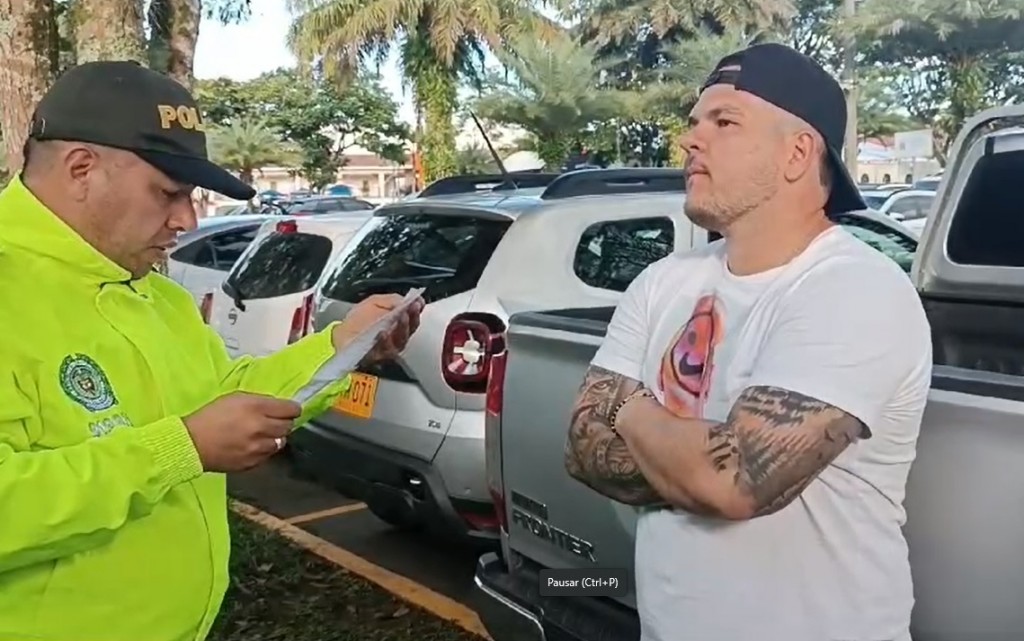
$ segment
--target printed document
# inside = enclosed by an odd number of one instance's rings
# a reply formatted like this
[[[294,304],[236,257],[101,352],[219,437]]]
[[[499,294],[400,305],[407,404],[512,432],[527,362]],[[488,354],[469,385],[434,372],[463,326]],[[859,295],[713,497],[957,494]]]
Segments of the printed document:
[[[291,399],[301,404],[305,403],[329,385],[341,379],[355,369],[358,364],[372,349],[380,334],[391,329],[401,314],[413,304],[424,292],[426,288],[418,288],[408,292],[399,305],[382,317],[371,326],[359,334],[348,344],[317,370],[311,381]]]

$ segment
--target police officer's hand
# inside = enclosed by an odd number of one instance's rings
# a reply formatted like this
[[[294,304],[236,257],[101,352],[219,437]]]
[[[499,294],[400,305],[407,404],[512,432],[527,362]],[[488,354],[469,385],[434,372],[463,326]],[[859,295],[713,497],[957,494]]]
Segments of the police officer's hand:
[[[245,393],[233,393],[215,400],[183,420],[190,434],[204,468],[207,472],[230,472],[246,470],[262,462],[277,452],[284,445],[284,439],[294,427],[294,420],[301,415],[301,406],[290,400]]]
[[[367,329],[401,303],[403,296],[395,294],[369,296],[350,310],[341,324],[336,327],[333,336],[334,347],[340,350],[357,335]],[[374,346],[360,364],[366,364],[393,359],[404,350],[410,338],[419,329],[420,317],[425,305],[424,300],[418,299],[400,315],[390,329],[380,334]]]

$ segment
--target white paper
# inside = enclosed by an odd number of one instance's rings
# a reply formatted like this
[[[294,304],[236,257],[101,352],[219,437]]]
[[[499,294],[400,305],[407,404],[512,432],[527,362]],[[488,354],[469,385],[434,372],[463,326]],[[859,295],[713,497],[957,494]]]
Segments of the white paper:
[[[340,380],[356,368],[358,364],[372,349],[381,333],[390,330],[401,314],[413,304],[424,292],[425,288],[410,290],[399,304],[392,310],[358,335],[317,370],[313,377],[292,399],[301,404],[305,403],[329,385]]]

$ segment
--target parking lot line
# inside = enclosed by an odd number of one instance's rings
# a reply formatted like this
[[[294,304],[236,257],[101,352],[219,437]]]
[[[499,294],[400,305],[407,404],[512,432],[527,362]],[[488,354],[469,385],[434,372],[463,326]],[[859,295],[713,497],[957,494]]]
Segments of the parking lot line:
[[[312,553],[377,585],[400,598],[489,641],[492,640],[474,610],[407,578],[397,574],[299,528],[292,524],[244,503],[232,500],[232,510],[251,521],[276,532]]]
[[[283,520],[287,523],[294,525],[315,521],[324,518],[362,510],[367,508],[366,503],[353,503],[299,515],[285,519]]]

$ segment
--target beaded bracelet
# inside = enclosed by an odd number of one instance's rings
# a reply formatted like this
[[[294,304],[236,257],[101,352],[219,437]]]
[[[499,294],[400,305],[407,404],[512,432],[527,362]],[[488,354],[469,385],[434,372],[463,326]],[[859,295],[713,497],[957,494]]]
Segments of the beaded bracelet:
[[[645,396],[654,399],[656,398],[654,394],[646,388],[642,387],[628,395],[621,401],[615,405],[609,417],[610,429],[617,434],[617,428],[616,423],[618,414],[623,407],[630,401],[637,397],[641,397]]]

